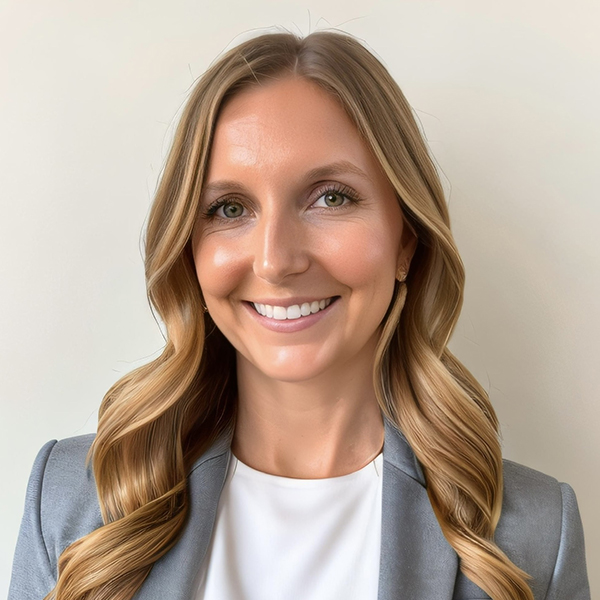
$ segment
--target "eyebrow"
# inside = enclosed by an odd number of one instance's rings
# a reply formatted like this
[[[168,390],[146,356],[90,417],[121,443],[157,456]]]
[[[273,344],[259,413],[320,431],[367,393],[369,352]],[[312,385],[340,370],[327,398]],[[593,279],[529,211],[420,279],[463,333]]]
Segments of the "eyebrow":
[[[310,180],[319,179],[325,177],[350,173],[358,176],[370,182],[371,178],[363,171],[358,167],[349,161],[343,160],[341,161],[335,162],[313,169],[306,174],[305,179]]]
[[[306,181],[312,181],[332,176],[347,174],[353,174],[369,182],[372,182],[371,178],[363,171],[358,167],[349,161],[345,160],[335,162],[314,168],[307,172],[303,178]],[[231,180],[221,180],[206,185],[202,191],[203,197],[211,193],[226,191],[234,191],[241,192],[245,191],[245,187],[237,181]]]

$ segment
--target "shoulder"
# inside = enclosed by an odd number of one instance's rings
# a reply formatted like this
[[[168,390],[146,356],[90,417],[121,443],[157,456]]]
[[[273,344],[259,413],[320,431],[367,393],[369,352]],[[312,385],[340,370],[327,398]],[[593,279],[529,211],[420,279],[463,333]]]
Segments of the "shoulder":
[[[496,542],[515,564],[533,577],[532,584],[535,597],[550,597],[550,582],[566,585],[565,564],[582,581],[586,579],[582,528],[575,493],[569,485],[541,472],[509,460],[504,460],[504,483],[502,512],[495,536]]]
[[[524,516],[533,512],[541,511],[540,517],[555,523],[560,523],[562,511],[562,499],[561,484],[553,477],[531,468],[505,459],[503,463],[503,474],[504,482],[502,519],[510,520]]]
[[[96,488],[91,466],[86,466],[86,460],[94,435],[89,434],[64,439],[59,441],[48,442],[39,453],[34,470],[43,468],[43,476],[40,471],[36,476],[40,477],[39,502],[41,533],[45,543],[51,563],[55,566],[56,561],[64,549],[70,544],[103,524],[96,492]]]
[[[85,464],[88,452],[95,437],[94,433],[66,438],[58,441],[54,439],[43,446],[39,453],[46,455],[44,472],[46,477],[51,476],[59,479],[68,477],[76,479],[81,477],[82,471],[86,471]]]
[[[64,549],[76,540],[102,525],[101,517],[92,472],[86,466],[86,458],[94,435],[84,435],[58,441],[50,440],[39,451],[32,467],[26,494],[25,506],[14,555],[8,599],[43,598],[52,590],[56,583],[58,558]]]
[[[75,492],[85,491],[89,486],[94,484],[91,468],[86,466],[87,456],[95,434],[89,434],[67,438],[59,441],[53,440],[44,445],[40,451],[34,465],[34,471],[43,469],[43,490],[45,495],[61,495],[66,492],[67,499]]]
[[[561,486],[555,478],[520,464],[504,459],[504,485],[502,511],[496,534],[497,542],[514,554],[528,556],[540,553],[540,548],[545,548],[548,555],[556,554],[560,540],[562,516],[562,497]],[[529,549],[530,544],[536,546]]]

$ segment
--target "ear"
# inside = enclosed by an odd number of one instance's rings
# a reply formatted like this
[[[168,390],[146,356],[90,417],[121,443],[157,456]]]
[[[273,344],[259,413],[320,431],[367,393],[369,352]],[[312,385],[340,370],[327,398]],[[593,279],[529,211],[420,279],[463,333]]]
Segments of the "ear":
[[[403,230],[402,232],[400,249],[396,266],[396,270],[401,269],[405,272],[408,273],[412,259],[416,250],[418,242],[418,238],[414,230],[404,218],[403,225]]]

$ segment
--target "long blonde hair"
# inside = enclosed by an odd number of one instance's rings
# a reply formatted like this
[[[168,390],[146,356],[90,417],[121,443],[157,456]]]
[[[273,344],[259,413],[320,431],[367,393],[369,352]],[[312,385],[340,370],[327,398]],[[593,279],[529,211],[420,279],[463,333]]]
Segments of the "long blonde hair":
[[[289,33],[262,34],[228,51],[198,80],[184,109],[150,214],[146,236],[145,265],[149,301],[164,322],[167,332],[165,349],[157,359],[121,378],[107,393],[100,408],[98,432],[90,452],[104,525],[70,545],[60,556],[58,585],[47,597],[62,600],[130,600],[157,560],[172,548],[183,529],[188,509],[186,474],[191,465],[223,431],[234,427],[236,411],[235,351],[202,308],[202,298],[191,251],[191,240],[216,121],[223,102],[243,89],[290,73],[316,83],[340,101],[394,186],[404,217],[419,239],[406,284],[397,284],[376,353],[374,383],[381,411],[403,431],[424,470],[429,498],[445,537],[459,555],[462,572],[496,600],[533,599],[526,576],[492,541],[501,510],[503,478],[497,419],[485,391],[447,348],[463,302],[464,269],[450,230],[448,212],[439,178],[405,97],[383,65],[361,44],[346,34],[320,31],[301,39]]]

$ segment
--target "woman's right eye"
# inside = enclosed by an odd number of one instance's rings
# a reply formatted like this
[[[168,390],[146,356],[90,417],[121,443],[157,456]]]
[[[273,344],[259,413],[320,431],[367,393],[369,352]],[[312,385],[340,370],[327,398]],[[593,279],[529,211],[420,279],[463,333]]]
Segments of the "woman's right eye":
[[[218,218],[230,220],[238,217],[243,216],[244,207],[241,203],[233,201],[224,200],[213,203],[206,211],[205,214],[209,218],[215,216]]]
[[[231,202],[222,205],[223,211],[222,211],[226,218],[234,218],[242,215],[243,211],[243,206],[239,203],[235,202]]]

